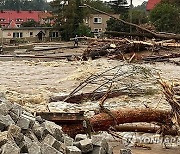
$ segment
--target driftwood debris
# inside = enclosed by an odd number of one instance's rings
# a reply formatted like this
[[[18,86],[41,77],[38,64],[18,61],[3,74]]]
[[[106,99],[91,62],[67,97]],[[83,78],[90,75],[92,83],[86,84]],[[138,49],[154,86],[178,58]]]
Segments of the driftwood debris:
[[[120,124],[138,122],[146,122],[150,123],[151,122],[155,122],[163,124],[167,124],[170,123],[170,119],[169,118],[171,113],[168,111],[161,110],[143,109],[118,109],[120,110],[111,111],[116,120],[116,124]],[[89,124],[92,132],[93,131],[107,131],[110,127],[115,126],[115,122],[114,120],[109,114],[105,113],[101,113],[99,114],[98,114],[89,119]],[[73,136],[79,133],[84,133],[87,128],[84,128],[82,124],[78,124],[74,125],[63,125],[63,131],[69,135]]]
[[[164,135],[171,135],[175,136],[178,135],[177,130],[165,128],[163,131],[163,127],[157,125],[153,125],[149,124],[148,125],[143,123],[143,124],[141,123],[139,124],[130,124],[132,125],[124,124],[118,125],[114,127],[114,130],[118,132],[136,132],[151,133],[156,133],[160,134],[162,133]]]
[[[179,58],[180,56],[180,54],[178,53],[175,53],[166,55],[161,56],[163,55],[158,56],[154,56],[143,58],[143,60],[148,61],[155,61],[168,60],[170,58]]]

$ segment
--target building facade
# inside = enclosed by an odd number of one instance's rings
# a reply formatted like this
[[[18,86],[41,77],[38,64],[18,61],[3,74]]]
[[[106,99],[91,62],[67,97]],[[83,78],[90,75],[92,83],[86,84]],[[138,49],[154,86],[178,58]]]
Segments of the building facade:
[[[39,41],[46,41],[59,40],[60,38],[59,32],[52,29],[52,27],[20,27],[18,28],[1,28],[0,31],[0,36],[2,41],[5,42],[10,42],[11,40],[20,39],[27,41],[32,41],[30,42]]]
[[[86,25],[90,27],[92,32],[94,33],[98,33],[105,32],[107,27],[107,22],[111,17],[108,16],[104,14],[91,14],[88,18],[84,19],[86,20],[84,21]],[[112,16],[119,18],[120,15],[116,14],[115,14]]]

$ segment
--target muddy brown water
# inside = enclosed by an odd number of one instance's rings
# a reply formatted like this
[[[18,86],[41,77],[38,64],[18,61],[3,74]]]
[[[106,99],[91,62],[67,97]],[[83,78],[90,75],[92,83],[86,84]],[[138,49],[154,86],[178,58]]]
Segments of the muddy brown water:
[[[37,60],[6,60],[0,61],[0,92],[5,93],[6,97],[11,101],[17,102],[24,105],[25,108],[31,111],[47,111],[46,105],[50,96],[58,94],[69,94],[76,86],[90,75],[94,74],[120,64],[120,61],[113,60],[109,60],[105,58],[95,60],[90,60],[86,62],[79,61],[69,62],[65,60],[53,60],[49,61]],[[120,107],[124,108],[129,107],[144,107],[144,102],[148,104],[149,106],[154,108],[157,107],[163,109],[170,109],[168,104],[163,97],[159,106],[157,106],[157,100],[159,100],[162,95],[161,92],[152,96],[146,96],[129,98],[128,96],[121,96],[117,98],[111,99],[108,100],[105,105],[110,106],[114,109]],[[158,70],[162,77],[162,78],[167,79],[171,83],[180,81],[180,67],[172,64],[166,63],[157,63],[153,64],[142,64],[143,66]],[[60,105],[62,109],[56,111],[63,111],[84,110],[88,110],[97,108],[98,106],[97,102],[88,102],[82,105],[65,104]],[[175,150],[165,150],[160,147],[162,146],[153,145],[154,149],[149,151],[139,150],[134,149],[132,153],[142,154],[146,153],[147,154],[163,154],[180,153],[179,151]],[[52,104],[52,111],[56,110],[57,104]],[[119,148],[115,148],[115,153],[118,153]],[[83,50],[81,48],[80,52]],[[71,50],[69,53],[73,52]]]

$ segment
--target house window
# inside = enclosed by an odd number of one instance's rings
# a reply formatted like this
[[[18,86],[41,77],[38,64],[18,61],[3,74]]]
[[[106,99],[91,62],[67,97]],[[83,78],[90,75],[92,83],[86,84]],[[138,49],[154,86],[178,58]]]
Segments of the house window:
[[[34,36],[33,35],[33,32],[30,32],[30,37]]]
[[[102,32],[102,28],[94,28],[94,32]]]
[[[4,18],[0,18],[1,23],[2,22],[6,20]]]
[[[18,22],[20,22],[24,20],[19,18],[15,20]]]
[[[22,26],[20,24],[16,24],[18,28],[19,27]]]
[[[102,23],[102,18],[100,17],[94,17],[94,23]]]
[[[57,32],[50,32],[50,37],[54,38],[58,38],[59,37],[59,33]]]
[[[23,33],[21,32],[13,32],[13,38],[22,38],[23,37]]]

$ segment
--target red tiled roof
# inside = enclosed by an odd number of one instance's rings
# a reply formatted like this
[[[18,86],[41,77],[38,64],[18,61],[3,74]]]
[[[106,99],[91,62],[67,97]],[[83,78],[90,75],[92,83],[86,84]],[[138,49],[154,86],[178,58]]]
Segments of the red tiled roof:
[[[162,0],[148,0],[148,1],[146,8],[147,12],[148,11],[152,10],[155,6],[156,5]]]
[[[37,23],[39,20],[38,16],[40,12],[41,11],[0,11],[0,23],[8,24],[13,20],[17,23],[15,24],[25,22],[31,19],[35,20]]]

